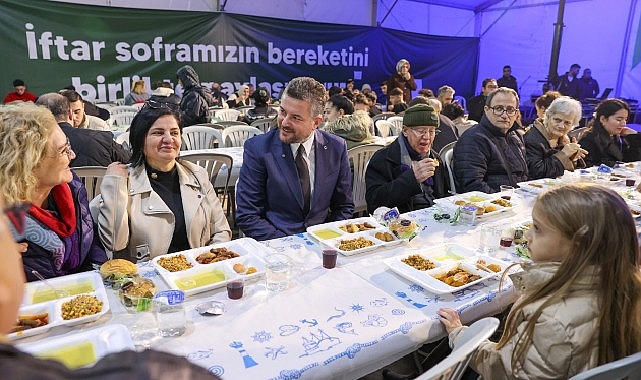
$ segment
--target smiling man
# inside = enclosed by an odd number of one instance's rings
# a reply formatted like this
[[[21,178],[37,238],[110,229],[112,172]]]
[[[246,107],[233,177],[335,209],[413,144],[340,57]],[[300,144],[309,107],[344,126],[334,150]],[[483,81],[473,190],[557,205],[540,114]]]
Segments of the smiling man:
[[[525,148],[521,135],[515,132],[512,128],[518,116],[519,99],[517,93],[512,89],[501,87],[488,95],[483,116],[479,124],[472,127],[462,134],[454,149],[452,163],[456,181],[456,187],[460,192],[479,191],[490,193],[498,192],[501,185],[509,185],[516,186],[517,182],[526,181],[528,177],[528,170],[525,158]]]
[[[438,112],[431,106],[426,104],[416,104],[406,110],[403,119],[402,134],[393,142],[373,155],[367,167],[366,174],[366,199],[369,213],[382,205],[390,208],[397,207],[401,213],[407,212],[432,206],[434,199],[448,196],[449,187],[447,177],[447,169],[432,146],[440,124]]]
[[[322,84],[310,77],[299,77],[291,80],[285,89],[280,104],[278,119],[279,128],[247,140],[244,147],[244,157],[236,190],[237,198],[237,212],[236,223],[246,235],[258,240],[274,239],[305,231],[308,226],[351,218],[353,210],[350,169],[345,140],[339,137],[317,129],[322,120],[322,115],[326,99],[326,90]]]

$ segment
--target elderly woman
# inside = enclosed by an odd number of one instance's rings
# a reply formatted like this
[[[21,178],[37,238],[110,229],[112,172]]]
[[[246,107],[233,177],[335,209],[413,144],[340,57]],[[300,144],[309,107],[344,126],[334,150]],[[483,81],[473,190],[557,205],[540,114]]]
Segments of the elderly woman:
[[[581,104],[577,101],[568,97],[561,97],[554,100],[545,111],[545,116],[542,121],[534,124],[523,136],[526,149],[526,159],[530,179],[553,178],[563,175],[565,170],[573,171],[576,167],[584,167],[583,157],[588,153],[575,142],[571,141],[567,134],[579,122],[582,113]]]
[[[631,141],[637,137],[636,131],[626,127],[626,124],[630,109],[627,103],[621,100],[611,98],[603,101],[597,106],[595,116],[584,133],[580,140],[581,145],[590,152],[585,159],[587,166],[596,166],[603,164],[613,167],[618,162],[627,162],[639,160],[638,150],[635,144],[631,145]]]
[[[230,241],[231,231],[216,193],[204,168],[186,161],[177,160],[181,145],[181,134],[179,114],[165,103],[147,102],[132,121],[130,128],[130,139],[132,154],[129,165],[114,163],[109,166],[101,186],[98,221],[100,238],[106,248],[115,252],[120,251],[130,260],[145,261],[159,255],[199,247],[214,243]]]
[[[27,280],[32,281],[37,279],[33,272],[37,271],[46,278],[50,278],[94,269],[91,264],[100,264],[107,260],[104,249],[94,239],[93,220],[89,211],[86,191],[80,180],[69,168],[70,161],[76,157],[67,139],[48,108],[26,103],[4,108],[0,115],[0,187],[6,203],[13,206],[23,203],[21,210],[27,214],[25,220],[12,218],[12,231],[22,253],[22,260]]]

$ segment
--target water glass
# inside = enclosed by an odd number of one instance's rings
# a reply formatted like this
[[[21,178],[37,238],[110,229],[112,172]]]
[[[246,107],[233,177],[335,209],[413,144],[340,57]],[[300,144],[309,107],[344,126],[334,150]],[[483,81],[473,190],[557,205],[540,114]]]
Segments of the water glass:
[[[501,235],[502,229],[499,227],[486,224],[482,224],[480,232],[481,232],[479,249],[482,253],[490,255],[495,254],[499,248],[500,244]]]
[[[157,319],[159,334],[164,337],[172,337],[179,336],[185,333],[187,324],[187,318],[183,303],[185,296],[184,292],[180,290],[167,290],[157,293],[154,300],[154,309]]]
[[[276,292],[286,290],[289,286],[292,265],[290,259],[286,255],[280,254],[273,254],[265,257],[266,263],[266,285],[268,290]]]

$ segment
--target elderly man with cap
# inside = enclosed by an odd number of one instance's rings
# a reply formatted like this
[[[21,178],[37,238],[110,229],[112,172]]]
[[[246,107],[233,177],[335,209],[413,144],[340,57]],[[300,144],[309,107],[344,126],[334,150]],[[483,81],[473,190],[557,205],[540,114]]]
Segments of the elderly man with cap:
[[[432,148],[434,138],[439,131],[439,114],[428,104],[416,104],[406,110],[403,119],[403,125],[402,134],[388,146],[376,152],[369,161],[366,173],[366,200],[370,214],[379,206],[397,207],[401,213],[432,206],[434,199],[449,196],[449,183],[447,179],[447,170],[437,153]]]

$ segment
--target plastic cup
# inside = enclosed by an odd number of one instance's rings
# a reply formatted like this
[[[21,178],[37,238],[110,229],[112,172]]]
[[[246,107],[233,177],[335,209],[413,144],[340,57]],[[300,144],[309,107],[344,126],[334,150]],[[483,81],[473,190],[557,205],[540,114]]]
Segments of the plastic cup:
[[[333,250],[324,250],[323,253],[323,267],[328,269],[332,269],[336,266],[337,256],[337,251]]]
[[[501,228],[494,226],[485,224],[481,225],[481,229],[480,244],[479,249],[482,253],[490,255],[496,253],[499,248],[500,244],[501,236]]]
[[[626,186],[631,187],[635,185],[635,180],[630,178],[626,179],[625,182]]]
[[[242,298],[243,296],[245,282],[243,276],[237,276],[228,282],[226,287],[227,287],[228,298],[232,300],[237,300]]]
[[[154,303],[154,309],[158,325],[159,334],[164,337],[173,337],[182,335],[186,332],[187,318],[183,303],[185,296],[183,291],[173,289],[160,292],[155,296]]]
[[[291,270],[291,260],[286,255],[280,254],[274,254],[265,257],[266,263],[266,271],[265,275],[266,279],[266,286],[268,290],[276,292],[282,291],[288,288],[289,286]]]
[[[500,194],[501,198],[502,198],[509,201],[512,197],[514,192],[514,188],[513,186],[505,185],[500,185]]]

